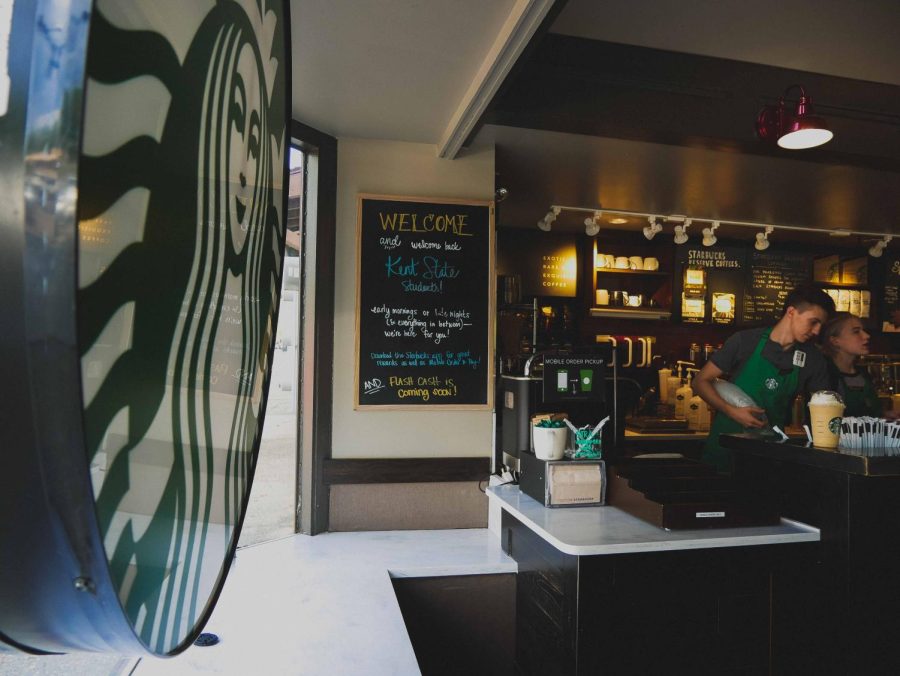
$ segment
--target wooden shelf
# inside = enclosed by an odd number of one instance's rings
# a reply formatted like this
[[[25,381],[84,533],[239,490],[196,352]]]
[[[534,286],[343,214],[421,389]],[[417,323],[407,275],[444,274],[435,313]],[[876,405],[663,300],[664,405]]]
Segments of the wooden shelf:
[[[831,282],[813,281],[814,285],[827,288],[845,289],[852,290],[870,290],[871,286],[868,284],[851,284],[836,282]]]
[[[594,267],[594,273],[615,274],[635,275],[654,276],[667,276],[672,274],[668,272],[659,270],[652,271],[644,270],[616,269],[618,268],[606,268]]]
[[[612,308],[595,306],[591,308],[590,312],[591,316],[598,317],[638,319],[659,320],[667,320],[671,318],[671,310],[660,308],[634,308],[618,307]]]

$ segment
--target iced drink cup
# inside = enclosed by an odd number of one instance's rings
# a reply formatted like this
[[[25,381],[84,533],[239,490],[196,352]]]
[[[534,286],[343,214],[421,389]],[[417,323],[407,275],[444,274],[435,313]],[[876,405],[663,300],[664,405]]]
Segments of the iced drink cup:
[[[809,408],[811,421],[812,445],[825,448],[837,448],[840,434],[840,426],[845,406],[839,396],[835,393],[827,391],[821,391],[813,394],[809,403]]]

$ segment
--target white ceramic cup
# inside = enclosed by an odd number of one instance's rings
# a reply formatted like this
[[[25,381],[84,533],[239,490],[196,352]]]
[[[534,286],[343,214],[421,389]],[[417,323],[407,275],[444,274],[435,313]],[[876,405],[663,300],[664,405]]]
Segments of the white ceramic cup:
[[[605,267],[610,268],[614,268],[616,259],[615,256],[608,254],[604,254],[605,262]]]
[[[615,269],[630,269],[630,263],[629,258],[624,256],[620,256],[615,258]]]
[[[642,294],[629,294],[628,299],[628,305],[631,307],[641,307],[643,300]]]
[[[564,456],[568,432],[567,428],[563,427],[559,428],[550,428],[532,427],[533,433],[533,442],[536,458],[543,460],[561,460]]]
[[[630,256],[629,259],[629,267],[633,270],[643,270],[645,265],[644,260],[641,256]]]
[[[609,305],[610,297],[608,289],[596,289],[596,305]]]
[[[659,266],[659,262],[657,258],[653,257],[648,257],[643,260],[643,270],[653,271],[658,270]]]
[[[601,268],[607,267],[606,255],[599,252],[596,256],[596,267]]]

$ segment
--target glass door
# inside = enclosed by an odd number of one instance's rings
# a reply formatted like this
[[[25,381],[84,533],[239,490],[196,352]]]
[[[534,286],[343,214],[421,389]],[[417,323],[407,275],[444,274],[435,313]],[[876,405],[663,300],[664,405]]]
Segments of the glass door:
[[[290,166],[286,241],[280,305],[272,372],[258,461],[247,511],[238,546],[248,546],[292,535],[295,531],[297,497],[299,389],[300,375],[299,370],[302,305],[301,274],[304,215],[306,208],[307,154],[293,146],[290,153]]]

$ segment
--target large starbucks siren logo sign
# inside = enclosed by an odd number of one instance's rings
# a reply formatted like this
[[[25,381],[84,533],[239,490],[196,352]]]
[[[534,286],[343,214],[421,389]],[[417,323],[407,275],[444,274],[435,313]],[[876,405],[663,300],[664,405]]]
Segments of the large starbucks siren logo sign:
[[[0,305],[5,321],[2,359],[9,399],[3,404],[17,422],[0,426],[0,498],[0,647],[34,651],[102,650],[171,654],[190,644],[209,615],[232,558],[258,452],[281,285],[284,232],[288,49],[285,5],[279,0],[37,0],[14,3],[11,21],[0,16],[0,36],[9,35],[9,102],[0,124],[0,233],[10,234],[0,252]]]
[[[282,185],[285,150],[285,50],[281,4],[259,0],[165,3],[154,0],[110,2],[96,4],[90,33],[79,197],[78,336],[81,355],[86,440],[101,532],[120,601],[142,640],[156,653],[174,649],[197,623],[218,583],[240,519],[259,436],[267,367],[280,282],[284,229]]]

